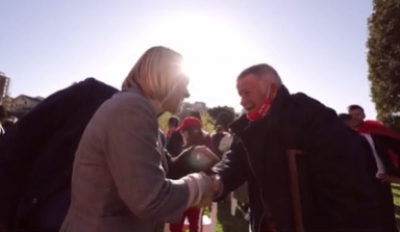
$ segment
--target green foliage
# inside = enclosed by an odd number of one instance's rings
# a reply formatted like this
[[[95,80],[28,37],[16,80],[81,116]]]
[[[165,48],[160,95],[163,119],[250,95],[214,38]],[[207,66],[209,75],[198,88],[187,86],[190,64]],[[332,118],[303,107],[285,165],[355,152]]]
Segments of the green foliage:
[[[171,113],[167,112],[163,114],[158,118],[159,126],[161,130],[166,131],[168,126],[168,122],[169,118],[173,115]]]
[[[214,130],[215,120],[211,117],[210,116],[207,112],[203,112],[205,113],[200,113],[200,117],[203,125],[203,130],[204,130],[209,133],[210,133]]]
[[[188,114],[192,117],[196,117],[195,118],[201,119],[201,113],[198,111],[192,111]]]
[[[235,118],[235,113],[231,108],[224,106],[226,107],[222,107],[218,106],[219,107],[215,107],[208,110],[209,115],[214,119],[215,119],[215,125],[221,125],[227,130],[229,124],[233,122]]]
[[[368,54],[369,74],[368,78],[371,83],[371,95],[378,114],[378,119],[388,126],[400,132],[400,0],[373,0],[373,13],[368,21],[369,35],[367,45],[369,50]]]

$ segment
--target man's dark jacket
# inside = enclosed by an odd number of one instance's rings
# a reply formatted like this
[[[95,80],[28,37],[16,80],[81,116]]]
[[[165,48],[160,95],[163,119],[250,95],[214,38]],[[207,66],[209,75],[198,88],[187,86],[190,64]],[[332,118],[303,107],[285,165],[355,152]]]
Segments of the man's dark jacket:
[[[373,146],[380,160],[384,166],[385,172],[387,174],[399,177],[400,175],[399,163],[400,161],[399,157],[400,153],[400,136],[394,132],[379,123],[374,129],[367,126],[377,122],[371,121],[366,121],[361,127],[362,130],[358,129],[360,133],[366,133],[370,128],[370,134],[373,141]],[[385,232],[389,232],[398,231],[397,224],[395,216],[395,211],[393,205],[393,196],[392,192],[391,185],[387,183],[383,183],[375,178],[381,212],[380,214],[382,222],[382,227]],[[377,165],[374,157],[373,164],[375,167],[374,173],[376,174],[377,170]],[[397,159],[392,160],[391,153],[395,155]],[[372,150],[371,146],[364,136],[360,135],[362,137],[366,140]]]
[[[306,231],[348,231],[354,231],[367,230],[378,231],[378,221],[376,195],[371,178],[369,178],[366,169],[364,149],[358,138],[339,121],[336,112],[302,93],[291,95],[283,85],[279,90],[268,114],[264,119],[254,122],[249,122],[246,116],[242,116],[231,125],[231,129],[234,134],[234,139],[230,152],[225,159],[214,168],[214,172],[219,173],[223,184],[224,193],[221,199],[247,181],[248,185],[251,223],[253,232],[267,232],[267,220],[272,222],[277,232],[294,232],[294,228],[288,164],[286,153],[288,149],[296,149],[306,152],[298,158],[298,168],[304,226]]]
[[[400,158],[397,157],[398,167],[395,166],[392,161],[389,154],[389,150],[393,151],[397,156],[398,157],[400,156],[400,140],[398,140],[391,138],[387,136],[379,135],[375,134],[371,134],[372,140],[373,140],[375,149],[380,159],[383,163],[385,167],[387,174],[392,175],[399,177],[400,177],[400,164]]]
[[[70,183],[75,152],[83,132],[88,122],[101,104],[112,96],[117,90],[90,77],[84,81],[52,94],[17,122],[5,135],[0,141],[0,224],[7,227],[7,231],[58,231],[69,207],[70,201]]]

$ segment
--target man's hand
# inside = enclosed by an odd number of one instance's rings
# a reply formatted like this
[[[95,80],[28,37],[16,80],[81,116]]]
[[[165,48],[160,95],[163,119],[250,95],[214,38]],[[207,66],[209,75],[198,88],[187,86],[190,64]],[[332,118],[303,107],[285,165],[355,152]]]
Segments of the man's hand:
[[[399,177],[385,174],[382,174],[378,176],[378,178],[381,182],[386,183],[400,183],[400,179]]]
[[[219,177],[218,175],[215,175],[211,176],[206,176],[210,179],[208,179],[206,184],[206,188],[202,195],[201,200],[197,206],[198,207],[202,207],[209,206],[218,195],[219,193],[220,195],[220,182]]]

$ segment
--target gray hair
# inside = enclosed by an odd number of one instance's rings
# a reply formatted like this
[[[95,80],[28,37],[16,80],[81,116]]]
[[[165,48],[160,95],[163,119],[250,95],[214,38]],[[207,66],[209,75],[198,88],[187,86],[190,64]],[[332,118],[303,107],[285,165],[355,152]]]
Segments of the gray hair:
[[[275,69],[271,66],[267,64],[259,64],[250,67],[241,72],[237,78],[237,80],[241,79],[244,77],[252,74],[257,76],[260,78],[266,78],[268,81],[273,83],[279,86],[282,85],[282,81],[279,75]]]

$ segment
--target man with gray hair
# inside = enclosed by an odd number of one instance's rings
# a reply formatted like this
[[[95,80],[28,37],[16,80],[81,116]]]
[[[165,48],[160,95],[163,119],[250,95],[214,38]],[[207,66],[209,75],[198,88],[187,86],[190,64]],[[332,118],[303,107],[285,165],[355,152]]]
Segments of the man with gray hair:
[[[251,228],[253,232],[275,231],[279,232],[306,231],[344,231],[348,232],[379,231],[377,197],[372,183],[367,174],[363,147],[351,132],[343,124],[332,109],[302,93],[290,94],[275,69],[266,64],[259,64],[245,70],[237,77],[237,89],[246,113],[230,125],[234,137],[231,149],[224,160],[214,167],[215,191],[219,200],[246,182],[248,183]],[[293,154],[296,154],[296,165],[288,163],[293,160]]]

